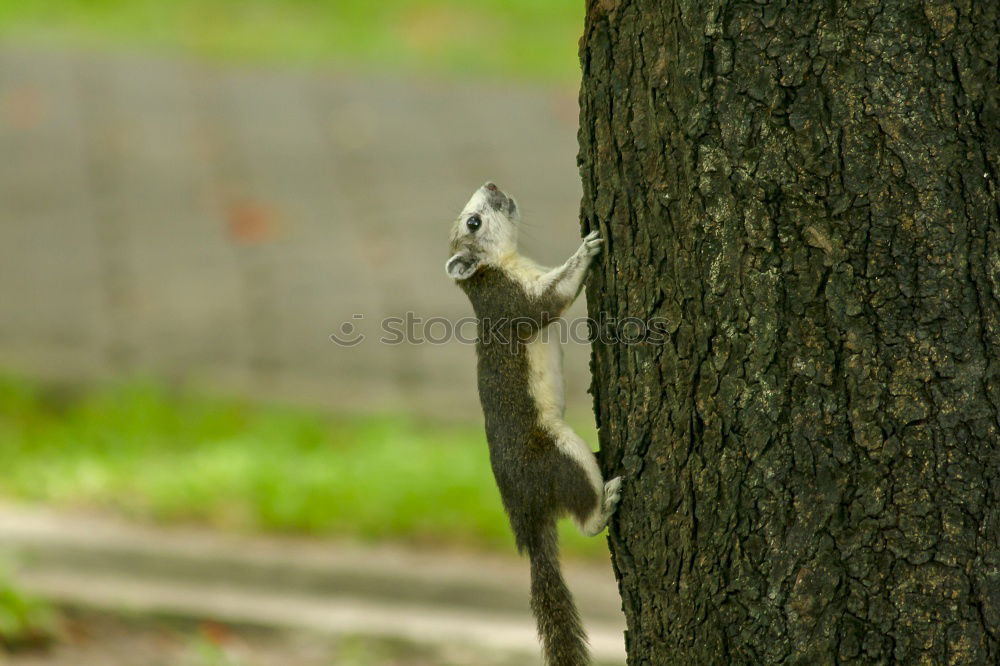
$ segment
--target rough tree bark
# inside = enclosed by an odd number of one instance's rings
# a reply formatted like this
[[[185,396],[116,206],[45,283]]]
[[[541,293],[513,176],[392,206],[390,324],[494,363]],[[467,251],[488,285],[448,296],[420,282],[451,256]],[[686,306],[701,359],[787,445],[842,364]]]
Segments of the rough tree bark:
[[[582,225],[602,230],[608,243],[588,282],[591,316],[663,318],[670,333],[664,345],[595,342],[593,390],[604,466],[610,475],[624,474],[623,499],[609,535],[628,622],[629,664],[1000,663],[1000,151],[998,1],[825,0],[821,1],[588,0],[582,59],[580,158],[584,188]]]

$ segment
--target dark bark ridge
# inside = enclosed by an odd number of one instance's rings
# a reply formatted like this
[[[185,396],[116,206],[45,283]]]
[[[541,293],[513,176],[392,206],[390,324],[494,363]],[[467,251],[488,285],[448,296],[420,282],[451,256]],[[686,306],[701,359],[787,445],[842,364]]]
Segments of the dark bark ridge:
[[[608,244],[587,282],[590,316],[665,318],[671,335],[665,345],[594,344],[593,389],[606,475],[624,474],[622,502],[611,528],[612,549],[627,616],[629,664],[772,663],[1000,663],[1000,110],[1000,19],[996,2],[729,2],[662,0],[588,0],[582,62],[580,153],[583,229],[600,229]]]

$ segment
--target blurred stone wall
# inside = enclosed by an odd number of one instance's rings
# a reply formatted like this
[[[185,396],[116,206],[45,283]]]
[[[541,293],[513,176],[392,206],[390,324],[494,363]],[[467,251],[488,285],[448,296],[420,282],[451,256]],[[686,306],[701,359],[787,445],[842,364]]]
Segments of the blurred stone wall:
[[[449,224],[476,186],[493,179],[520,200],[526,224],[522,233],[526,253],[549,265],[561,262],[577,246],[580,191],[576,163],[576,90],[473,81],[434,81],[360,75],[334,71],[216,67],[184,61],[0,48],[0,370],[49,380],[92,381],[127,376],[160,378],[211,391],[304,403],[340,411],[402,411],[478,419],[473,352],[470,344],[380,344],[380,321],[387,317],[436,317],[452,322],[471,313],[465,298],[443,273]],[[588,349],[583,344],[566,345],[568,392],[571,409],[587,419]],[[330,341],[349,321],[367,340],[349,348]],[[447,328],[441,319],[427,332],[439,337]]]

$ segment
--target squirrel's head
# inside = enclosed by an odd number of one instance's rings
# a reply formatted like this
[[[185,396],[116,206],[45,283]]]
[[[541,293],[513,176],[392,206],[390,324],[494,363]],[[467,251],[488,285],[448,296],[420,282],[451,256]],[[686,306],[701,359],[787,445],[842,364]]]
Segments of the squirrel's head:
[[[452,227],[450,250],[452,255],[446,264],[446,271],[453,279],[462,280],[469,278],[484,264],[495,264],[517,250],[517,223],[519,219],[519,211],[515,200],[503,192],[493,182],[487,182],[475,192],[463,209]]]

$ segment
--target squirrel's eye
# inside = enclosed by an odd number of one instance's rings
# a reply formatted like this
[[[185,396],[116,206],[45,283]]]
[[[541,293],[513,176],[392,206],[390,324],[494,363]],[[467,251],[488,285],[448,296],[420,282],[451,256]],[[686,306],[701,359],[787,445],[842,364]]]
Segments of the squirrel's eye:
[[[474,232],[479,229],[482,223],[480,216],[474,214],[467,219],[466,225],[470,232]]]

